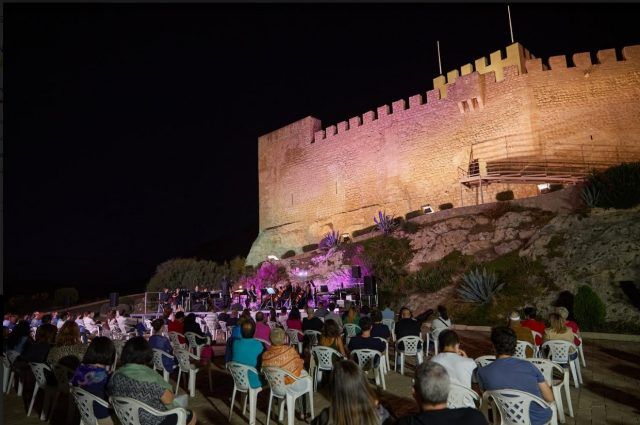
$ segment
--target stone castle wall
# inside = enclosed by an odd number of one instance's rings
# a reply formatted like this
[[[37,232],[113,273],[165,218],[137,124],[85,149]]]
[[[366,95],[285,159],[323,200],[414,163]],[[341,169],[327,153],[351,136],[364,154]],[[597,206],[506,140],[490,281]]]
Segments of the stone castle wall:
[[[517,198],[537,195],[536,185],[494,184],[482,188],[482,195],[475,189],[465,189],[459,184],[460,169],[467,170],[473,145],[494,140],[491,154],[498,158],[505,154],[494,147],[514,143],[547,158],[575,157],[576,153],[596,159],[612,154],[620,146],[640,146],[640,46],[624,47],[620,61],[614,49],[599,51],[593,62],[589,53],[574,54],[570,66],[564,56],[551,57],[546,65],[517,43],[508,47],[505,55],[494,52],[489,62],[484,58],[435,79],[433,90],[397,101],[323,129],[320,119],[308,117],[259,138],[259,176],[260,232],[247,259],[248,265],[260,262],[269,254],[280,256],[290,248],[299,252],[302,246],[317,242],[330,229],[349,232],[371,225],[378,209],[400,216],[430,203],[436,210],[439,204],[451,202],[455,207],[493,201],[497,192],[510,188]]]

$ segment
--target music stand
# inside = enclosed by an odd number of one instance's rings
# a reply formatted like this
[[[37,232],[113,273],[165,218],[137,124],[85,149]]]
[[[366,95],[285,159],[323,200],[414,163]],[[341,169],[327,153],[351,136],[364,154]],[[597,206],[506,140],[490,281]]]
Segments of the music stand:
[[[266,292],[267,296],[267,301],[262,303],[261,309],[274,308],[273,299],[272,297],[277,294],[274,288],[267,287],[269,288],[261,288],[262,296],[264,297]]]

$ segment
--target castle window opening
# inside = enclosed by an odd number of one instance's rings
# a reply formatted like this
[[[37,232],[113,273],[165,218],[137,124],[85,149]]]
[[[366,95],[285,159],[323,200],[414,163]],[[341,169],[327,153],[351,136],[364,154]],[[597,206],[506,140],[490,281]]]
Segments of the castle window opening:
[[[472,110],[476,110],[479,109],[479,105],[478,100],[477,98],[472,98],[471,100]]]
[[[427,205],[424,205],[420,208],[422,209],[424,214],[427,214],[434,213],[434,211],[430,204],[425,204]]]

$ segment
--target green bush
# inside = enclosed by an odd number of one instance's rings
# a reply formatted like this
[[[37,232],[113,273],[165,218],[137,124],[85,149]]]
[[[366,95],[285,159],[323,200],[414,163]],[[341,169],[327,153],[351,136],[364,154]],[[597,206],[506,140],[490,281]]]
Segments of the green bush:
[[[355,230],[352,234],[354,238],[360,236],[371,233],[376,228],[375,224],[374,226],[370,226],[366,228],[357,230]]]
[[[405,217],[406,220],[409,220],[416,217],[420,216],[424,214],[422,210],[421,209],[419,210],[412,211],[406,214]]]
[[[598,295],[588,286],[584,285],[579,288],[574,300],[574,304],[573,309],[575,318],[581,329],[588,331],[600,328],[605,323],[606,311],[605,305]]]
[[[404,268],[412,258],[413,255],[408,238],[396,238],[386,235],[382,235],[360,242],[364,249],[364,256],[367,263],[372,265],[373,273],[376,277],[382,289],[386,289],[397,288],[399,282],[403,280],[406,276],[406,272]]]
[[[640,162],[635,162],[631,163],[623,163],[619,165],[611,167],[603,171],[597,171],[592,173],[587,179],[586,185],[585,189],[593,192],[599,194],[594,203],[597,207],[605,208],[628,209],[640,204]]]
[[[310,244],[302,247],[302,251],[305,253],[313,251],[317,249],[319,245],[317,244]]]
[[[289,250],[285,252],[281,257],[283,259],[294,257],[296,254],[294,250]]]
[[[514,195],[512,190],[508,190],[506,191],[498,192],[496,195],[496,200],[499,201],[507,201],[512,200],[514,199]]]
[[[445,210],[454,208],[452,203],[444,203],[439,205],[439,210]]]
[[[225,263],[221,265],[209,260],[200,260],[192,258],[176,258],[164,262],[157,266],[156,271],[147,285],[147,291],[152,292],[161,292],[165,287],[172,289],[182,287],[192,289],[197,285],[204,286],[218,286],[224,275],[228,275],[232,279],[236,278],[231,271],[229,265]]]

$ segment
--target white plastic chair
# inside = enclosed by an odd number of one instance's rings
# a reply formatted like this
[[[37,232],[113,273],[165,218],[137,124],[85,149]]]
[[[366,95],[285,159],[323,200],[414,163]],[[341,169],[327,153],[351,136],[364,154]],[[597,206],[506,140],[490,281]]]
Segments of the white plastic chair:
[[[573,333],[574,339],[579,339],[577,340],[581,343],[578,345],[576,345],[582,364],[582,366],[586,368],[586,364],[584,354],[583,345],[584,345],[582,337],[580,335]]]
[[[125,341],[119,340],[113,340],[114,345],[116,353],[115,359],[114,360],[113,369],[115,370],[117,364],[120,357],[121,357],[123,348],[125,343]]]
[[[350,338],[356,336],[361,329],[358,325],[354,324],[344,324],[344,330],[346,337],[346,344],[348,347],[349,341],[350,343]]]
[[[42,421],[46,420],[50,407],[51,402],[54,395],[55,387],[48,386],[45,373],[45,370],[53,373],[52,369],[45,363],[29,363],[35,377],[36,381],[28,411],[27,416],[30,416],[36,399],[37,394],[41,388],[44,392],[44,397],[43,406],[41,411],[40,418]]]
[[[249,400],[249,416],[250,414],[249,424],[254,425],[256,420],[257,404],[257,395],[263,388],[251,388],[249,381],[249,371],[258,374],[258,372],[255,368],[235,362],[228,362],[226,367],[230,372],[234,381],[234,387],[232,395],[229,416],[229,421],[231,421],[236,393],[238,391],[243,393],[246,395],[243,409],[243,415],[246,413],[247,399]]]
[[[321,332],[313,330],[307,330],[303,333],[309,342],[309,345],[313,347],[314,346],[318,345],[319,340],[321,335]]]
[[[533,357],[537,357],[538,349],[535,345],[527,341],[517,340],[516,350],[513,356],[521,359],[525,359],[529,358],[527,355],[527,348],[530,349],[533,354]]]
[[[173,370],[167,370],[164,365],[163,357],[167,357],[173,362],[175,362],[175,357],[164,351],[159,349],[153,348],[153,364],[154,370],[160,371],[163,375],[163,379],[167,382],[169,382],[169,378],[170,374]]]
[[[314,391],[317,391],[317,382],[322,379],[322,372],[331,372],[333,369],[333,358],[334,356],[340,359],[343,358],[342,354],[336,350],[330,347],[320,346],[316,346],[311,349],[311,353],[314,363],[311,368],[311,374],[314,386]]]
[[[537,331],[531,330],[531,332],[534,342],[539,341],[537,340],[543,341],[543,335]],[[541,345],[542,341],[540,344],[534,344],[537,346]]]
[[[383,355],[378,351],[370,349],[356,349],[351,352],[351,356],[355,358],[357,363],[362,370],[366,373],[370,370],[372,370],[374,374],[374,378],[377,386],[381,386],[383,390],[386,390],[386,385],[384,373],[384,365],[385,361]],[[378,363],[376,367],[376,357]]]
[[[486,391],[483,396],[484,399],[491,397],[500,414],[500,425],[526,425],[531,424],[529,413],[531,403],[534,403],[543,408],[548,408],[552,410],[552,417],[548,424],[557,425],[557,415],[555,403],[549,404],[544,400],[529,393],[517,390],[509,389]]]
[[[12,372],[11,369],[11,363],[8,358],[5,352],[2,355],[2,365],[3,387],[3,394],[8,392],[8,390],[9,378]]]
[[[51,407],[50,414],[50,422],[54,415],[60,394],[67,394],[68,404],[67,412],[71,412],[73,405],[73,399],[70,394],[71,385],[69,381],[74,372],[75,371],[60,364],[55,364],[52,369],[56,379],[57,385],[55,388],[55,393]]]
[[[94,402],[108,409],[110,407],[108,402],[96,396],[89,392],[78,387],[71,386],[70,391],[80,413],[81,420],[80,425],[98,425],[98,420],[95,416],[94,411]]]
[[[291,345],[295,345],[299,353],[302,353],[303,349],[303,342],[301,336],[303,336],[302,332],[296,329],[290,329],[287,329],[286,333],[289,339],[289,344]]]
[[[150,415],[158,417],[164,417],[172,415],[177,415],[177,420],[176,425],[186,425],[187,413],[184,408],[176,408],[165,411],[159,411],[135,399],[127,397],[111,397],[110,401],[115,411],[116,415],[123,425],[145,425],[145,421],[141,419],[140,411],[143,411]]]
[[[479,357],[474,360],[476,363],[478,367],[484,367],[496,360],[496,356],[494,355],[485,355],[480,357]]]
[[[174,331],[172,331],[168,333],[168,337],[172,346],[175,348],[186,348],[186,344],[185,343],[181,343],[179,337],[186,339],[184,335]]]
[[[396,339],[395,332],[395,321],[392,319],[383,319],[382,322],[385,325],[389,328],[391,335],[392,339],[395,343]]]
[[[422,349],[418,349],[418,345],[423,342],[421,338],[417,336],[406,336],[401,338],[396,342],[395,351],[395,369],[397,372],[398,354],[400,357],[400,373],[404,376],[404,369],[405,357],[416,357],[416,366],[423,362],[423,353]],[[404,347],[400,350],[399,346],[400,343],[402,343]]]
[[[433,347],[434,355],[438,355],[439,351],[439,337],[440,333],[449,328],[436,328],[438,329],[433,329],[427,334],[429,338],[430,338],[433,345]],[[424,352],[428,354],[428,350],[429,342],[427,342],[426,344],[427,350]]]
[[[563,366],[568,365],[571,371],[571,374],[574,381],[575,388],[578,388],[583,382],[581,374],[580,363],[578,357],[571,361],[569,359],[570,352],[578,352],[574,344],[570,342],[562,340],[551,340],[542,344],[541,350],[549,349],[547,357],[552,361]]]
[[[197,357],[201,357],[200,356],[202,349],[205,345],[210,345],[211,341],[209,337],[203,337],[195,333],[191,332],[186,332],[184,335],[187,340],[189,350],[193,350],[193,355],[194,353]]]
[[[390,370],[389,348],[389,344],[387,339],[380,337],[374,337],[385,343],[385,350],[383,353],[383,355],[385,363],[384,372],[385,374],[389,372]]]
[[[208,315],[203,318],[205,319],[204,320],[206,325],[207,331],[211,336],[215,344],[217,341],[218,323],[217,319],[217,315]]]
[[[529,358],[531,359],[525,359],[536,366],[544,376],[547,383],[551,388],[553,392],[557,407],[559,419],[561,423],[565,423],[564,405],[562,399],[562,394],[561,390],[564,389],[566,401],[568,406],[569,416],[573,418],[574,416],[570,391],[569,372],[568,370],[549,360],[545,359]],[[553,374],[554,370],[559,372],[562,376],[562,379],[554,379]]]
[[[190,359],[200,360],[200,358],[192,354],[188,350],[178,348],[174,350],[174,354],[178,362],[178,374],[176,382],[176,386],[175,395],[178,395],[181,375],[182,374],[188,375],[188,389],[190,397],[195,397],[195,393],[196,375],[199,370],[198,367],[190,363]]]
[[[313,398],[313,387],[311,379],[308,375],[297,377],[286,371],[277,367],[264,367],[261,369],[270,385],[270,392],[267,416],[267,425],[269,424],[273,399],[275,397],[280,400],[280,406],[279,421],[283,421],[283,411],[286,403],[287,415],[287,423],[290,425],[295,425],[295,401],[302,396],[307,395],[309,410],[311,418],[315,417],[314,413]],[[285,376],[290,378],[295,382],[290,384],[285,384]],[[307,384],[303,386],[297,386],[297,382],[306,382]]]
[[[482,404],[482,401],[479,395],[474,391],[461,385],[453,383],[450,383],[449,393],[447,403],[447,407],[450,409],[472,407],[480,408]]]
[[[7,386],[6,393],[8,394],[11,390],[13,386],[14,380],[17,375],[18,379],[18,384],[17,395],[22,397],[23,390],[23,386],[24,382],[15,371],[13,364],[20,354],[19,352],[12,350],[8,350],[5,354],[9,364],[10,371],[9,376],[9,380]]]

